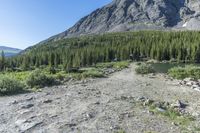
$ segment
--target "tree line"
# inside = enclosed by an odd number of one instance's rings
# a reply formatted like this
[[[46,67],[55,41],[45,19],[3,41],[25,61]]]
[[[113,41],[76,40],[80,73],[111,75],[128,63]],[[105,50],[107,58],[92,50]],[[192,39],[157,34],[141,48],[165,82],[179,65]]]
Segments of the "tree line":
[[[5,58],[3,54],[0,61],[0,66],[1,70],[6,68],[11,69],[16,68],[20,68],[26,70],[37,67],[47,66],[56,68],[61,67],[65,70],[72,68],[77,67],[89,66],[94,65],[99,62],[109,62],[115,60],[128,60],[126,59],[140,60],[144,58],[155,59],[160,61],[165,60],[174,60],[182,62],[193,62],[200,63],[200,32],[192,31],[181,31],[177,32],[163,31],[139,31],[135,32],[115,33],[104,34],[102,35],[84,36],[76,38],[69,38],[56,41],[51,40],[34,46],[26,50],[19,55],[5,60]]]

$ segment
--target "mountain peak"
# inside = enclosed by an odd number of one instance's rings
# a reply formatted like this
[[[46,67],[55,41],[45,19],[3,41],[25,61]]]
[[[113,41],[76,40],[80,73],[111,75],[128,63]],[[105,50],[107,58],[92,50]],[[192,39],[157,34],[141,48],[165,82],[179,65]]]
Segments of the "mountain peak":
[[[52,40],[57,40],[62,38],[79,36],[91,34],[99,34],[109,32],[116,32],[136,30],[144,30],[148,29],[157,30],[171,30],[175,29],[192,30],[200,30],[200,0],[114,0],[109,4],[103,7],[96,10],[90,14],[84,17],[79,21],[72,27],[64,32],[50,38]]]

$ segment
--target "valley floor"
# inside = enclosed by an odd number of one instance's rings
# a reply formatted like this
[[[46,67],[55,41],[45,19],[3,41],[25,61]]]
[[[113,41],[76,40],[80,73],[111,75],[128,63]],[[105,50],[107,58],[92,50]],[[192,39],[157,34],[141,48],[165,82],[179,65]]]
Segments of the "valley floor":
[[[42,92],[23,94],[15,96],[5,97],[0,97],[0,133],[15,133],[19,132],[32,133],[116,133],[171,133],[192,132],[192,127],[185,129],[175,124],[169,119],[160,115],[154,114],[149,112],[148,109],[138,105],[136,102],[138,98],[145,97],[158,101],[166,101],[172,103],[177,100],[181,100],[188,104],[186,110],[195,116],[196,120],[191,126],[200,125],[199,115],[200,113],[200,92],[193,90],[188,87],[180,86],[176,80],[171,81],[160,75],[156,75],[155,77],[136,75],[134,71],[135,64],[132,64],[129,68],[113,74],[106,78],[95,79],[84,82],[77,81],[70,82],[65,85],[48,88],[44,88]]]

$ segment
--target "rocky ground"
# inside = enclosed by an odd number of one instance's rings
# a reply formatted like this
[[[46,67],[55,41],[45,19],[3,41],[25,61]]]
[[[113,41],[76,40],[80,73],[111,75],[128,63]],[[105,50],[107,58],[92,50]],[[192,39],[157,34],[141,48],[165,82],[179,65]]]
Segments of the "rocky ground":
[[[181,85],[180,86],[179,81],[169,79],[160,74],[154,75],[145,75],[147,76],[136,75],[134,71],[134,65],[131,65],[130,68],[115,73],[106,78],[97,79],[93,79],[85,81],[76,81],[70,82],[65,85],[48,88],[44,88],[42,92],[23,94],[15,96],[5,97],[0,97],[0,133],[15,133],[19,132],[30,133],[108,133],[171,133],[194,132],[198,132],[198,125],[200,125],[200,92],[194,90],[187,86]],[[157,102],[162,101],[169,103],[169,104],[174,103],[178,100],[187,105],[183,111],[188,113],[196,119],[191,122],[185,127],[175,124],[172,120],[167,117],[158,114],[152,113],[147,109],[149,108],[137,103],[143,99],[151,99]]]

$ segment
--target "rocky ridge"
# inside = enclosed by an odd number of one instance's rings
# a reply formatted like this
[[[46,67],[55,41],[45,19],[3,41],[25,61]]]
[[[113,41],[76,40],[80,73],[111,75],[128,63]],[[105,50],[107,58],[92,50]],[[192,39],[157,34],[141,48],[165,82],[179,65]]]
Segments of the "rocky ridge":
[[[137,30],[144,30],[148,29],[159,30],[200,30],[200,0],[114,0],[109,4],[103,7],[96,10],[90,14],[84,17],[79,21],[72,27],[64,32],[54,36],[47,40],[58,40],[64,38],[73,37],[91,34],[99,34],[109,32],[117,32]]]

